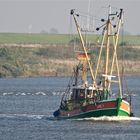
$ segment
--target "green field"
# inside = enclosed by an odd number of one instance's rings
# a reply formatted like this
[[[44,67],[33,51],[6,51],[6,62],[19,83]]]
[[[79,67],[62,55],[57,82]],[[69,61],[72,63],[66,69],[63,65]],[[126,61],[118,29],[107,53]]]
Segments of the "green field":
[[[69,44],[71,40],[78,37],[77,35],[73,35],[63,34],[35,34],[19,33],[0,33],[0,44]],[[120,39],[119,43],[122,44],[122,40],[125,45],[132,45],[136,46],[140,45],[140,36],[123,36],[125,37],[120,37]],[[88,35],[88,40],[92,43],[96,44],[98,39],[101,39],[101,37],[97,35]]]
[[[61,34],[62,35],[46,34],[34,34],[18,33],[0,33],[0,44],[6,43],[6,44],[10,43],[9,44],[13,43],[18,44],[65,44],[69,42],[69,35],[65,35]]]

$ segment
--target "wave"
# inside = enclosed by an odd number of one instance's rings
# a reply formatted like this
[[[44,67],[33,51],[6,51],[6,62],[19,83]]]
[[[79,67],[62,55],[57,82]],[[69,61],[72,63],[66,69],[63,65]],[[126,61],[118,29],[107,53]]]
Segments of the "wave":
[[[51,93],[50,91],[46,93],[46,92],[39,91],[34,93],[26,92],[5,92],[0,94],[3,96],[13,96],[11,95],[16,96],[26,96],[30,95],[35,96],[33,95],[40,96],[50,96],[48,95],[57,96],[61,96],[65,93],[63,92],[58,92],[60,91],[56,92],[53,91]]]
[[[0,114],[0,118],[29,118],[38,119],[42,119],[44,115],[40,115],[28,114]]]
[[[109,117],[107,116],[104,116],[100,117],[94,117],[88,118],[76,119],[80,121],[86,120],[84,121],[96,121],[94,122],[99,121],[106,121],[110,122],[114,121],[112,122],[117,121],[140,121],[140,117],[132,117],[118,116]]]
[[[0,114],[0,119],[9,119],[24,120],[43,120],[41,119],[48,120],[54,120],[54,117],[52,116],[45,115],[41,115],[37,114],[39,115],[35,114]]]

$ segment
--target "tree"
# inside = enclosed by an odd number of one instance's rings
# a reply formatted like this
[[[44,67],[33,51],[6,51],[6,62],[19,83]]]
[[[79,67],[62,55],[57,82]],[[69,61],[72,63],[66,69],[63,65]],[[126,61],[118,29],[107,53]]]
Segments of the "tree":
[[[55,28],[51,28],[50,31],[50,33],[54,34],[58,34],[58,30]]]
[[[39,33],[43,34],[47,34],[49,33],[45,30],[41,30],[41,32]]]

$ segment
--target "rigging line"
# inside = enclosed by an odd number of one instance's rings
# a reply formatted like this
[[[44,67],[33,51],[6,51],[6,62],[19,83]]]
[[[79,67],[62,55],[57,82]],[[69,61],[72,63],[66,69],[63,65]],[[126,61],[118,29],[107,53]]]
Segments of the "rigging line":
[[[72,84],[74,80],[74,72],[72,76],[71,75],[69,82],[68,80],[68,85],[65,90],[64,94],[62,96],[61,102],[65,100],[67,98],[68,94],[68,93],[70,90]]]
[[[70,79],[68,83],[68,85],[62,97],[61,102],[65,100],[67,100],[65,99],[69,96],[68,92],[69,92],[74,79],[74,75],[73,77],[74,74],[73,74]]]
[[[126,92],[129,94],[130,93],[129,90],[126,80],[124,73],[125,69],[124,68],[124,58],[125,60],[124,55],[124,49],[125,45],[124,38],[124,26],[122,24],[122,55],[123,53],[122,58],[122,73],[123,71],[122,77],[123,79],[121,80],[125,80],[124,81],[126,89]],[[124,83],[122,86],[122,89],[124,89]],[[123,21],[124,21],[124,20],[123,19]]]
[[[125,69],[124,68],[124,59],[125,61],[124,54],[125,50],[124,49],[125,45],[124,40],[124,25],[123,27],[124,24],[123,22],[122,27],[122,51],[121,49],[122,53],[122,92],[124,89],[124,84],[125,82],[126,91],[129,95],[129,91],[128,87],[124,73]],[[124,20],[122,21],[124,22]],[[123,81],[124,81],[124,82],[123,83]]]
[[[121,54],[122,66],[122,72],[121,81],[122,91],[122,95],[124,92],[124,81],[126,83],[125,79],[126,81],[124,74],[124,46],[125,48],[124,39],[124,23],[123,16],[124,12],[123,11],[122,18],[122,26],[121,24],[122,28],[122,39],[121,43],[122,49],[121,47],[122,56]],[[126,84],[126,89],[129,94],[129,92]]]
[[[112,7],[111,5],[111,9],[114,9],[118,11],[119,9],[116,7]],[[102,6],[101,9],[108,9],[108,5],[106,8],[106,6]]]
[[[72,17],[70,15],[69,24],[69,39],[71,39],[72,31],[73,33],[72,22]]]
[[[122,26],[122,50],[121,48],[122,56],[122,74],[121,79],[122,83],[121,81],[122,87],[122,93],[123,95],[124,87],[124,83],[123,85],[124,77],[124,32],[123,23]]]
[[[93,17],[95,16],[87,12],[83,12],[79,10],[75,9],[77,10],[75,10],[77,14],[77,11],[79,15],[82,16],[87,17],[87,16],[92,17]],[[79,14],[79,13],[80,13],[81,14]]]
[[[101,19],[97,17],[99,16],[97,16],[87,13],[82,12],[78,10],[76,10],[76,14],[77,12],[79,16],[87,18],[88,17],[93,20],[101,21],[99,20]]]
[[[87,26],[86,24],[87,27],[85,28],[89,29],[89,21],[90,23],[89,19],[90,21],[89,16],[87,16]],[[90,12],[90,6],[91,0],[89,0],[88,5],[88,15]]]
[[[87,22],[86,20],[86,27],[88,31],[89,29],[90,23],[89,25],[90,19],[89,18],[91,17],[87,16],[87,20],[86,18]],[[87,30],[85,33],[85,45],[87,48]],[[89,0],[88,5],[88,14],[90,13],[90,2],[92,1]]]
[[[79,14],[79,16],[80,16],[85,18],[90,17],[88,18],[94,21],[96,20],[97,21],[101,21],[100,18],[99,18],[96,16],[92,16]]]

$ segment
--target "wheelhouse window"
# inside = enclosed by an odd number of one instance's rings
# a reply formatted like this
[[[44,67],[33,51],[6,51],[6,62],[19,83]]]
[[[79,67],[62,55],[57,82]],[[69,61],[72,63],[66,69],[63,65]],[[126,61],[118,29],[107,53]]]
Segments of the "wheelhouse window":
[[[85,98],[85,89],[73,89],[73,91],[71,97],[72,100],[80,100]]]

